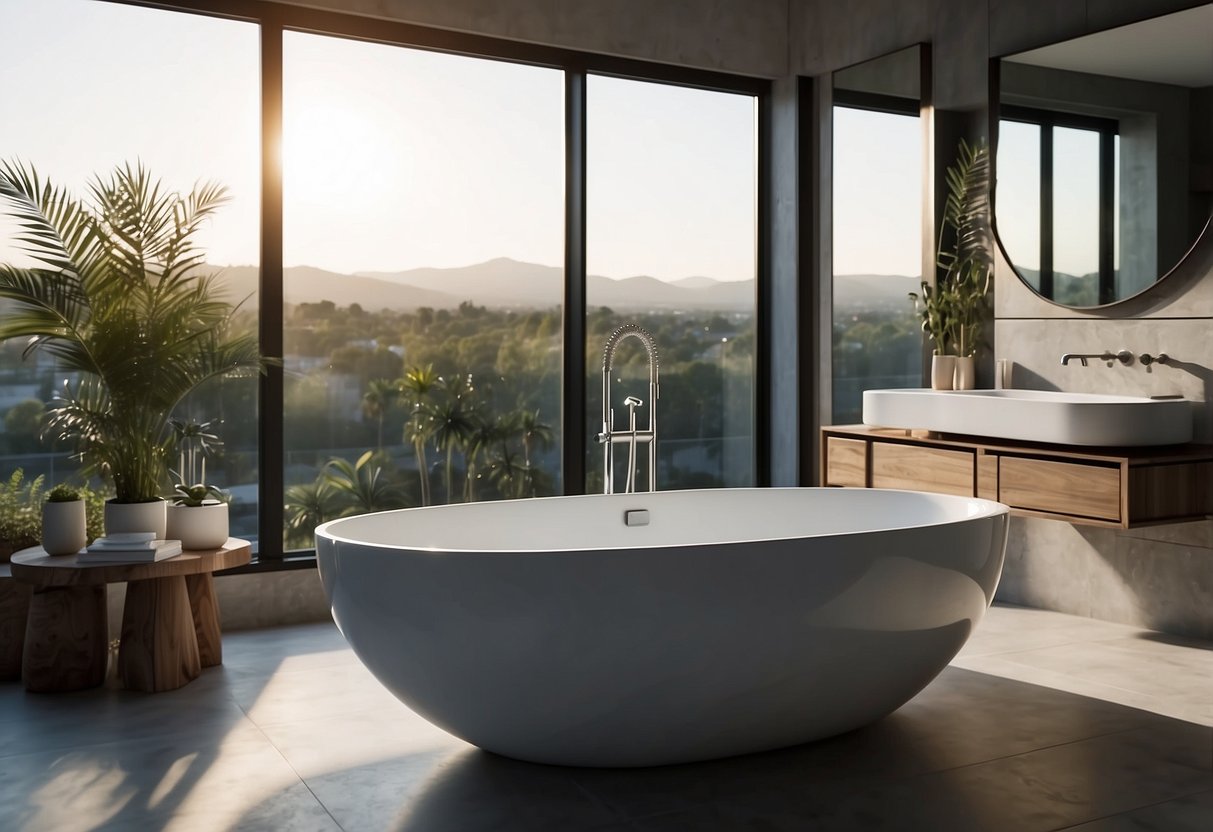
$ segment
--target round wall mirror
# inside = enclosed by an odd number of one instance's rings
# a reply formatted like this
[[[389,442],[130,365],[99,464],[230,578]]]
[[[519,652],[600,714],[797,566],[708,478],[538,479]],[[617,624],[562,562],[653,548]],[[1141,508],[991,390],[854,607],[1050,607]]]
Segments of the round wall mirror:
[[[1118,302],[1148,289],[1180,263],[1209,224],[1213,211],[1213,4],[1206,5],[1002,58],[998,63],[999,94],[994,133],[996,137],[994,211],[997,235],[1007,256],[1024,282],[1048,301],[1071,307],[1096,307]]]

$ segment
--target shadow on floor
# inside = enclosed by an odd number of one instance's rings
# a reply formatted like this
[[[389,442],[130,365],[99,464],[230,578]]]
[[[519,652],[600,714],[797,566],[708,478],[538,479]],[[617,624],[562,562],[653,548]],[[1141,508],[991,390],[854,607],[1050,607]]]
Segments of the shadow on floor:
[[[399,775],[401,758],[306,778],[308,786],[324,803],[326,794],[342,783],[344,808],[326,807],[344,829],[388,829],[404,832],[531,832],[546,830],[641,830],[647,831],[857,829],[991,830],[1057,830],[1091,822],[1090,831],[1130,828],[1139,812],[1169,811],[1180,821],[1207,824],[1213,807],[1213,729],[1104,701],[957,668],[949,668],[919,696],[882,721],[846,735],[788,749],[702,763],[646,769],[573,769],[522,763],[474,749],[440,755],[411,782],[390,783],[400,800],[372,810],[370,794],[357,811],[356,783],[382,791],[382,778]]]

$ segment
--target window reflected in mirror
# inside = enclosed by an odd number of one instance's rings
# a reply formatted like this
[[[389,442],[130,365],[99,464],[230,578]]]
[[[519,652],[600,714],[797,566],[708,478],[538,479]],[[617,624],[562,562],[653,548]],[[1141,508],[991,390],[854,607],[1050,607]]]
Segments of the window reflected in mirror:
[[[1117,302],[1149,288],[1182,260],[1209,222],[1213,196],[1213,3],[1001,59],[996,161],[995,222],[1004,249],[1023,281],[1045,298],[1071,307],[1091,307]]]

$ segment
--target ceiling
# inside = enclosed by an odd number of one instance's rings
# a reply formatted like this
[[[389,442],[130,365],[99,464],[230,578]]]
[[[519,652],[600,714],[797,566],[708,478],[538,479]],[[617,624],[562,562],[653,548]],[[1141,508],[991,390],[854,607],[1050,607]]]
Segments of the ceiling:
[[[1059,69],[1189,87],[1213,86],[1213,3],[1207,5],[1113,29],[1042,48],[1009,56],[1004,60]]]

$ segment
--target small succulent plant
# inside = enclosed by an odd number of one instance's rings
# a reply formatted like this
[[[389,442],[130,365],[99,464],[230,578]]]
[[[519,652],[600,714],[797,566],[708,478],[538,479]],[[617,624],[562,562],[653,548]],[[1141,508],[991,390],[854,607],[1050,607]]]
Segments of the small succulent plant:
[[[199,483],[191,485],[178,484],[174,487],[177,493],[174,497],[174,504],[182,506],[198,507],[204,505],[207,501],[224,502],[228,495],[221,489],[212,485]]]
[[[81,499],[80,491],[66,484],[59,484],[50,490],[47,495],[47,501],[52,503],[67,502],[73,502]]]

